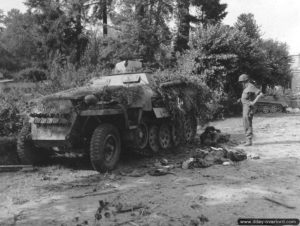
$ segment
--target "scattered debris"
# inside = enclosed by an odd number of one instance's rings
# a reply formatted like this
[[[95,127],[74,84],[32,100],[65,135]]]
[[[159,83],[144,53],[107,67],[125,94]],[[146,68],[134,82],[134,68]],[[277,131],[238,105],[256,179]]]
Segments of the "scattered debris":
[[[197,160],[194,158],[189,158],[189,159],[183,162],[182,165],[182,169],[190,169],[192,167],[192,163],[193,163]]]
[[[130,212],[141,209],[145,209],[148,208],[144,205],[140,203],[141,204],[134,205],[132,206],[124,205],[120,203],[114,207],[116,207],[116,213],[125,213]]]
[[[97,196],[110,194],[114,193],[119,192],[119,189],[110,189],[112,190],[107,190],[100,192],[96,193],[94,192],[86,193],[82,195],[76,196],[72,196],[71,198],[73,199],[82,198],[90,196]]]
[[[156,168],[151,170],[147,173],[150,175],[153,176],[163,176],[169,174],[176,175],[176,174],[169,171],[169,169],[163,168]]]
[[[119,184],[105,183],[104,188],[106,189],[110,189],[108,188],[113,189],[120,187],[120,185]]]
[[[206,185],[208,183],[197,183],[199,184],[194,184],[188,185],[185,187],[193,187],[202,185]]]
[[[51,181],[49,180],[53,181],[57,181],[58,179],[58,177],[45,175],[45,176],[42,177],[41,180],[46,181]]]
[[[100,225],[107,225],[104,223],[108,223],[108,225],[112,225],[112,222],[116,222],[113,225],[125,225],[129,224],[131,225],[135,225],[135,224],[132,219],[120,223],[116,223],[117,215],[122,214],[131,213],[130,217],[131,216],[145,216],[145,214],[149,214],[147,210],[149,209],[147,206],[141,203],[131,205],[124,203],[126,204],[124,204],[120,202],[114,202],[110,203],[106,201],[100,200],[99,202],[99,206],[95,214],[95,226],[97,222],[99,226]],[[133,212],[138,211],[138,214]]]
[[[201,224],[206,224],[204,223],[209,222],[208,218],[206,216],[202,215],[199,217],[197,218],[199,219]]]
[[[256,160],[260,159],[260,156],[257,154],[248,154],[247,158],[248,157],[250,159]]]
[[[201,205],[197,204],[192,204],[190,207],[193,209],[200,209],[201,207]]]
[[[122,176],[137,177],[141,177],[147,174],[146,173],[145,171],[135,169],[135,170],[132,171],[128,173],[124,172],[120,172],[120,173]]]
[[[116,223],[115,226],[129,225],[128,224],[135,226],[137,226],[139,225],[133,222],[131,221],[133,220],[128,220],[120,223]]]
[[[114,206],[113,208],[109,206],[109,203],[105,201],[101,200],[99,202],[99,206],[95,214],[95,220],[98,221],[102,220],[102,219],[106,220],[104,219],[110,218],[114,215],[116,210],[115,210]]]
[[[231,160],[235,162],[242,161],[246,159],[247,159],[247,155],[245,151],[242,149],[233,149],[228,152],[228,156],[227,157]]]
[[[202,215],[196,218],[197,219],[192,219],[189,224],[189,226],[196,226],[203,225],[208,222],[209,222],[208,218],[206,216]]]
[[[194,153],[193,157],[190,158],[183,162],[181,167],[184,169],[201,168],[206,168],[211,166],[215,164],[221,164],[226,163],[223,165],[227,165],[229,164],[225,162],[229,162],[231,165],[231,161],[241,161],[247,158],[246,154],[241,150],[234,150],[228,151],[226,148],[222,147],[208,147],[210,148],[203,149],[197,148]]]
[[[231,162],[230,162],[226,161],[228,162],[223,162],[223,164],[221,165],[227,166],[231,165]]]
[[[281,202],[275,200],[267,197],[264,197],[264,199],[271,202],[284,207],[290,209],[296,209],[296,207],[290,206]]]
[[[168,164],[169,163],[167,159],[164,158],[160,160],[161,165],[163,166],[167,166]]]

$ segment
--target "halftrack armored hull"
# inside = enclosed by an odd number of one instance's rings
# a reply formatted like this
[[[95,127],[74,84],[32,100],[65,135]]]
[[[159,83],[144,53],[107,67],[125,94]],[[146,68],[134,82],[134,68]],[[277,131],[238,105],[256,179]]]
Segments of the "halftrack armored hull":
[[[268,95],[260,98],[256,103],[254,107],[256,112],[261,112],[265,114],[270,113],[282,112],[288,107],[288,103],[285,97],[283,96],[272,95]]]
[[[87,86],[68,90],[44,97],[38,100],[35,108],[30,112],[18,139],[18,155],[23,164],[34,164],[44,160],[55,151],[69,151],[88,154],[94,169],[100,172],[105,172],[115,168],[120,157],[120,153],[126,149],[147,155],[176,146],[184,142],[191,142],[196,134],[197,122],[196,117],[192,112],[184,111],[183,120],[179,121],[173,118],[159,95],[152,87],[154,83],[152,75],[148,73],[126,73],[117,75],[106,76],[94,79]],[[174,83],[167,83],[164,88],[171,88]]]

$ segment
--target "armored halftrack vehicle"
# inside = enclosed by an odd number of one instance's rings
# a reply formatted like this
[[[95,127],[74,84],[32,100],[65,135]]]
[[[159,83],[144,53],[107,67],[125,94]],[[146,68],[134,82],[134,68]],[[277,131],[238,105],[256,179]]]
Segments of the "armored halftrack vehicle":
[[[62,151],[66,150],[80,153],[84,152],[89,154],[91,163],[94,169],[100,172],[105,172],[113,169],[117,163],[122,150],[133,150],[145,154],[155,153],[178,145],[182,142],[189,142],[193,140],[196,133],[197,121],[194,114],[185,111],[183,118],[180,122],[174,120],[158,93],[151,88],[154,81],[151,73],[122,73],[114,75],[95,78],[87,86],[68,90],[44,97],[38,100],[38,104],[30,113],[19,135],[17,146],[18,155],[23,164],[35,164],[45,159],[54,151]],[[166,88],[179,84],[170,82],[160,85]],[[183,139],[178,135],[183,131]]]
[[[254,107],[256,112],[261,112],[265,114],[270,113],[282,112],[288,107],[288,103],[285,97],[284,96],[274,95],[268,95],[261,97],[257,102]]]

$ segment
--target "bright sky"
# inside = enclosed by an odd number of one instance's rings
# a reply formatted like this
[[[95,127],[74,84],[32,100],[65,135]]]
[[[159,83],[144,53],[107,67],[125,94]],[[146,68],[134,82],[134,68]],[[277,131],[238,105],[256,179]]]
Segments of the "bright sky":
[[[228,3],[227,10],[228,14],[223,22],[226,24],[233,25],[236,21],[238,16],[242,13],[250,13],[254,14],[257,24],[261,26],[261,30],[264,35],[263,38],[271,38],[288,44],[290,52],[290,54],[300,54],[300,0],[221,0],[222,3]]]
[[[271,38],[282,42],[286,42],[290,48],[289,49],[291,54],[300,54],[300,0],[221,0],[222,3],[227,3],[228,5],[227,10],[228,14],[224,21],[225,24],[233,25],[236,21],[238,16],[242,13],[253,13],[255,17],[257,24],[261,26],[261,30],[264,35],[263,38]],[[24,0],[0,0],[0,9],[3,9],[4,11],[8,11],[13,8],[21,9],[19,10],[23,11],[27,10],[23,4]]]
[[[0,9],[1,9],[7,12],[8,11],[12,9],[13,8],[15,8],[21,10],[23,13],[26,9],[26,8],[23,3],[26,0],[0,0]]]

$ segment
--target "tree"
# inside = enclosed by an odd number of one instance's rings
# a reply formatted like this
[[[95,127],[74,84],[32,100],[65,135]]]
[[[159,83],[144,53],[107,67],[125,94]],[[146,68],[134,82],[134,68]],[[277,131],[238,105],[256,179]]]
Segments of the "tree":
[[[187,49],[188,49],[189,46],[188,45],[190,33],[190,27],[191,17],[189,11],[190,6],[190,2],[188,1],[177,0],[178,14],[178,29],[174,47],[175,52],[182,52]]]
[[[86,6],[86,10],[92,9],[92,14],[90,19],[93,23],[97,23],[99,21],[97,20],[102,20],[103,34],[105,36],[109,35],[108,34],[108,15],[112,12],[114,4],[113,5],[114,1],[112,0],[99,0],[95,1],[88,1],[83,5]]]
[[[178,29],[174,47],[175,51],[183,52],[184,50],[188,49],[188,45],[190,33],[190,27],[191,29],[190,23],[192,22],[197,24],[201,23],[204,28],[209,24],[215,24],[221,21],[225,17],[227,13],[225,11],[228,4],[221,4],[219,0],[177,0],[178,18]],[[196,8],[197,14],[192,16],[189,11],[190,7]]]
[[[191,49],[187,51],[187,55],[182,56],[193,62],[193,72],[200,76],[211,89],[216,91],[219,93],[226,93],[230,96],[235,97],[240,96],[241,88],[238,83],[238,78],[240,74],[245,73],[249,74],[251,78],[255,79],[261,85],[266,75],[267,69],[265,62],[265,56],[262,50],[259,42],[252,39],[243,31],[241,31],[233,27],[218,24],[216,25],[209,25],[205,28],[199,27],[195,33],[191,36]]]
[[[205,26],[209,24],[215,24],[219,22],[223,19],[224,19],[227,14],[226,10],[227,6],[227,4],[222,4],[221,5],[220,0],[191,0],[191,5],[198,8],[196,9],[199,11],[199,15],[194,16],[193,20],[197,22],[197,21],[204,25]]]
[[[42,64],[45,60],[46,53],[43,44],[43,38],[39,34],[33,18],[31,14],[25,13],[21,13],[18,9],[13,9],[8,12],[4,20],[5,29],[3,30],[1,38],[1,42],[5,45],[8,52],[16,58],[20,62],[18,66],[20,68],[26,67],[39,62]]]
[[[273,87],[276,85],[280,85],[284,87],[287,87],[288,83],[289,83],[292,75],[290,66],[291,60],[289,56],[289,54],[287,46],[285,43],[280,43],[280,42],[270,39],[268,40],[264,40],[262,43],[262,48],[265,54],[266,58],[266,63],[268,68],[268,72],[266,73],[262,82],[262,84],[265,90],[266,85],[267,86]]]
[[[235,22],[235,27],[241,31],[243,31],[251,38],[255,39],[259,39],[261,38],[260,29],[256,22],[253,14],[249,13],[250,14],[241,14],[238,18],[236,24]]]
[[[1,71],[12,71],[18,69],[18,62],[16,58],[0,43],[0,67]]]
[[[143,1],[133,0],[124,0],[119,7],[120,8],[119,12],[115,12],[112,15],[114,25],[118,26],[120,31],[116,37],[112,37],[114,45],[111,39],[109,43],[113,45],[105,47],[106,50],[113,51],[116,59],[143,59],[144,62],[152,67],[158,67],[163,65],[163,60],[161,59],[165,53],[165,47],[170,45],[172,39],[170,30],[167,23],[170,19],[173,8],[172,5],[172,0],[147,0]],[[153,65],[157,62],[161,62],[162,64]]]
[[[0,31],[1,33],[4,29],[4,23],[5,15],[3,11],[3,10],[0,9]]]
[[[53,59],[57,54],[62,56],[63,60],[69,59],[70,62],[78,64],[88,41],[85,35],[82,22],[83,18],[85,0],[68,1],[66,0],[27,0],[25,4],[29,7],[29,12],[34,16],[36,25],[37,25],[39,34],[44,37],[44,42],[49,54],[47,59]]]

